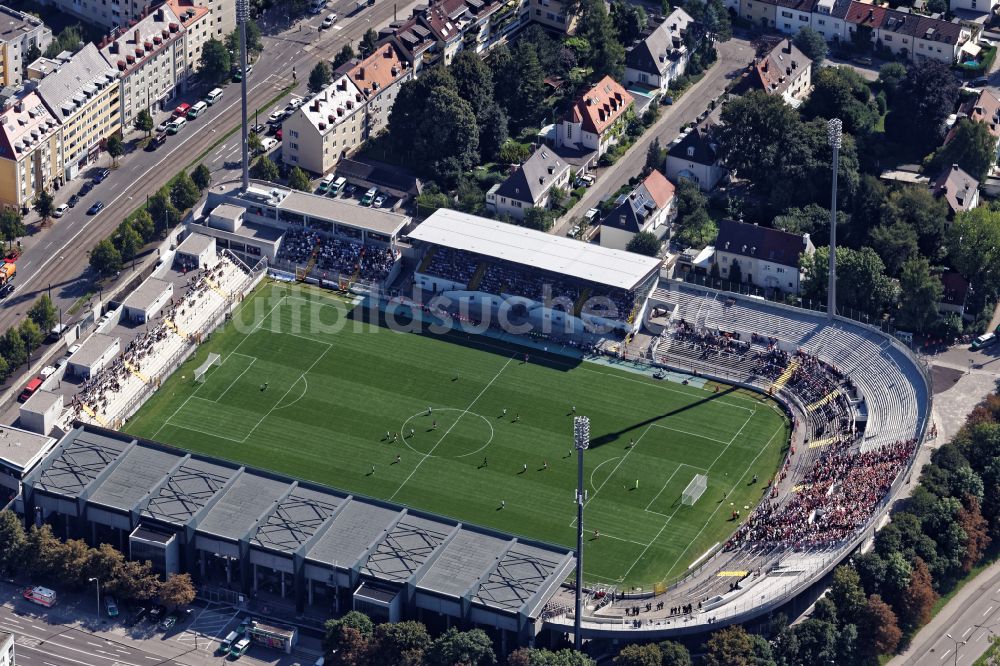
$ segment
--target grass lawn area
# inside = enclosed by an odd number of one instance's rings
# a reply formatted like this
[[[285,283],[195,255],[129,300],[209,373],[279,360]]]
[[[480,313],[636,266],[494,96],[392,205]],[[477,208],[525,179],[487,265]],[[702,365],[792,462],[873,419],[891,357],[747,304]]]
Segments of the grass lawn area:
[[[585,453],[585,482],[587,486],[585,567],[587,581],[645,587],[682,576],[693,561],[736,529],[729,516],[735,507],[746,517],[779,464],[787,443],[788,425],[779,408],[761,395],[725,387],[683,385],[599,364],[529,352],[483,337],[421,330],[410,322],[405,333],[386,326],[382,317],[316,290],[268,283],[250,295],[227,325],[212,335],[125,426],[128,433],[326,484],[349,492],[384,499],[531,538],[572,546],[575,542],[576,457],[572,447],[572,409],[591,418],[591,448]],[[693,507],[680,504],[681,492],[698,473],[708,475],[708,489]],[[221,364],[210,369],[203,384],[193,382],[193,372],[211,351],[221,355]],[[405,436],[392,442],[386,431]]]

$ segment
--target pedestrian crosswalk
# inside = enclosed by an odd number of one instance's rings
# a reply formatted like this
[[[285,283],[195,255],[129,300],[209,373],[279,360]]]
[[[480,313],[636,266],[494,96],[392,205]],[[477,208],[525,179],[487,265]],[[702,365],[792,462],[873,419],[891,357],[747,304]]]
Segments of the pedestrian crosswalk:
[[[211,604],[200,612],[184,631],[175,639],[179,642],[185,643],[196,649],[212,652],[217,649],[220,640],[231,630],[229,625],[234,623],[238,614],[231,606],[216,604]]]

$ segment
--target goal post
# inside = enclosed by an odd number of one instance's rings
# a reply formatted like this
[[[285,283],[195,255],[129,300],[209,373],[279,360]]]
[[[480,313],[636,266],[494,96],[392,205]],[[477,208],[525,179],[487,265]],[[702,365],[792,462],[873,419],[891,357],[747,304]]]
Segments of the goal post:
[[[205,375],[210,367],[220,365],[220,355],[216,353],[210,353],[205,362],[194,371],[194,381],[198,383],[203,383],[205,380]]]
[[[708,478],[706,474],[696,474],[689,483],[682,494],[682,505],[693,506],[707,489]]]

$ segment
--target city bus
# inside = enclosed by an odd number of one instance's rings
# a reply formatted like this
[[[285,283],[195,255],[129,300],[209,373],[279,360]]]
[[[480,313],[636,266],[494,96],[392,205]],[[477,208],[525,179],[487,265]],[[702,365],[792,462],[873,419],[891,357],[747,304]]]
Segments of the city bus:
[[[55,605],[57,601],[57,595],[55,591],[41,586],[35,586],[26,588],[22,591],[23,598],[37,604],[46,607],[51,607]]]

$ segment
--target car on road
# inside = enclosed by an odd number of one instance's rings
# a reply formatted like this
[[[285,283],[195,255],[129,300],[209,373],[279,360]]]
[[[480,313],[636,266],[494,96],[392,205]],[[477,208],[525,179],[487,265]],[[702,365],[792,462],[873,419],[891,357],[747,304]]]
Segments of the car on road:
[[[185,118],[192,106],[186,103],[182,103],[174,109],[173,114],[172,114],[174,118]]]
[[[260,153],[263,154],[269,153],[272,150],[278,145],[278,141],[272,137],[265,137],[261,142]]]
[[[329,28],[333,26],[336,22],[338,18],[337,13],[331,13],[323,20],[322,25],[323,28]]]
[[[69,210],[70,206],[64,203],[55,208],[52,214],[54,218],[60,218]]]
[[[267,130],[267,125],[263,124],[257,124],[248,129],[251,132],[260,135],[264,134]]]
[[[303,98],[297,97],[292,97],[286,107],[286,112],[290,113],[302,106],[304,102]]]
[[[184,117],[179,117],[174,119],[169,123],[167,127],[166,134],[176,134],[185,126],[187,122]]]
[[[159,133],[153,138],[151,139],[147,145],[147,150],[152,151],[165,144],[165,143],[169,134],[165,131]]]
[[[94,176],[93,181],[96,185],[102,182],[111,175],[111,169],[103,169]]]
[[[80,200],[80,196],[77,194],[72,194],[68,200],[67,203],[70,207],[74,207]]]
[[[273,124],[280,123],[286,117],[287,113],[285,109],[275,109],[268,117],[268,124]]]
[[[177,622],[177,615],[171,614],[166,616],[160,624],[160,630],[167,631],[174,627]]]
[[[102,211],[106,205],[101,201],[97,201],[88,209],[87,214],[90,215],[95,215]]]
[[[156,126],[155,131],[159,133],[166,131],[167,127],[169,124],[171,119],[166,119]]]
[[[91,192],[93,188],[93,184],[90,182],[84,182],[80,189],[78,193],[81,197]]]
[[[14,292],[15,286],[11,283],[6,283],[0,290],[0,299],[5,298]]]
[[[235,82],[241,82],[243,77],[242,70],[239,68],[237,68],[234,73],[232,79]],[[248,64],[246,69],[246,73],[248,77],[252,73],[253,69],[253,64]]]
[[[105,597],[105,611],[109,617],[117,617],[119,614],[119,610],[116,599],[112,596],[109,595]]]

